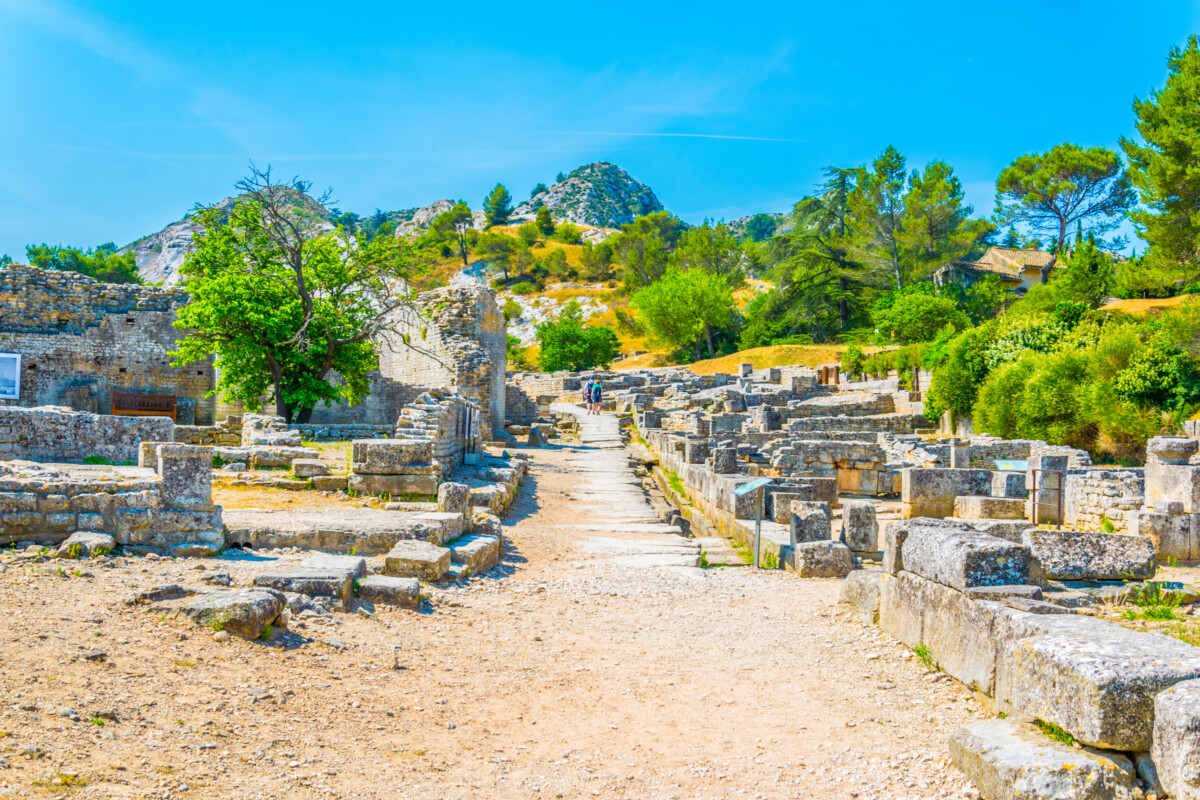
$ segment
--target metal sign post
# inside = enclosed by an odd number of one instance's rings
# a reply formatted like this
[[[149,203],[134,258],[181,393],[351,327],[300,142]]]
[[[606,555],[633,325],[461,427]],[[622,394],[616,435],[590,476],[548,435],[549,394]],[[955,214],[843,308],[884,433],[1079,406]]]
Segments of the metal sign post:
[[[760,565],[761,531],[763,507],[764,503],[765,486],[771,482],[772,478],[760,477],[734,489],[731,494],[738,497],[746,495],[752,492],[756,492],[756,507],[753,564],[754,568],[758,569]]]

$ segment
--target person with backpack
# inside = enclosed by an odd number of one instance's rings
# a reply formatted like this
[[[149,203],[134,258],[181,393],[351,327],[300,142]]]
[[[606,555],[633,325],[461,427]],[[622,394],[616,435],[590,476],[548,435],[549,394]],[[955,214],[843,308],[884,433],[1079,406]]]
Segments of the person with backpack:
[[[592,399],[593,387],[593,379],[589,377],[582,391],[582,398],[589,416],[593,413]]]
[[[592,400],[596,415],[601,414],[602,393],[602,385],[600,379],[596,378],[593,383],[592,388]]]

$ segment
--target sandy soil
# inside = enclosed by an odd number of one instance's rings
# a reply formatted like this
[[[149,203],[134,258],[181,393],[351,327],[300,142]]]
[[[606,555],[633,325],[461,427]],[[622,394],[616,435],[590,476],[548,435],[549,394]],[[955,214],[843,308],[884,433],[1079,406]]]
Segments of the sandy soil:
[[[927,673],[902,646],[837,610],[838,580],[799,580],[789,574],[737,568],[707,570],[698,577],[663,569],[622,567],[578,549],[580,512],[566,496],[578,479],[569,464],[581,451],[566,448],[535,451],[531,477],[505,520],[509,539],[502,568],[459,589],[431,590],[432,604],[422,613],[382,609],[375,617],[347,614],[303,620],[273,642],[215,641],[211,632],[121,603],[133,591],[173,581],[202,589],[201,577],[219,569],[243,584],[275,559],[298,559],[303,554],[255,553],[177,562],[148,558],[0,565],[0,797],[385,798],[942,798],[963,796],[964,780],[947,761],[946,736],[953,727],[984,714],[967,691],[936,673]]]

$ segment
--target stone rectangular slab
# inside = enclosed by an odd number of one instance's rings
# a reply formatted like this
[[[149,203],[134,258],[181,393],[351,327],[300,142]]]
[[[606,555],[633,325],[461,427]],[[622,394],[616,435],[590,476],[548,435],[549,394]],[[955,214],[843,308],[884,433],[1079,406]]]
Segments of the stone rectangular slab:
[[[848,575],[842,585],[839,602],[849,606],[853,614],[864,624],[876,626],[879,622],[880,594],[884,573],[880,571],[855,570]]]
[[[1025,517],[1025,499],[1016,498],[964,495],[956,498],[954,505],[954,517],[962,519],[1003,519],[1020,520]]]
[[[1200,800],[1200,679],[1180,682],[1156,695],[1154,706],[1154,730],[1151,754],[1162,788],[1173,798],[1180,800]]]
[[[413,540],[403,540],[396,543],[386,556],[384,572],[388,576],[420,579],[427,581],[438,581],[445,575],[451,564],[451,552],[448,548],[439,546],[427,541]]]
[[[1023,543],[1029,547],[1035,562],[1047,578],[1059,580],[1080,580],[1084,579],[1107,580],[1144,580],[1153,577],[1157,569],[1154,546],[1150,540],[1140,536],[1125,534],[1048,530],[1033,528],[1023,534]]]
[[[1030,555],[1027,547],[988,535],[938,524],[926,524],[925,520],[918,519],[893,525],[892,529],[903,528],[906,532],[902,548],[903,569],[962,591],[970,587],[1028,584]]]
[[[800,578],[831,578],[844,577],[852,572],[854,568],[853,555],[846,545],[831,540],[819,542],[799,542],[793,546],[782,548],[781,561],[785,568],[796,573]]]
[[[365,601],[414,609],[420,607],[420,581],[414,577],[401,577],[372,575],[361,580],[358,585],[359,596]]]
[[[479,534],[468,534],[448,543],[452,562],[463,566],[475,573],[485,572],[493,568],[498,563],[500,554],[500,540],[494,536]]]
[[[364,474],[356,473],[349,476],[348,489],[361,494],[378,495],[388,495],[394,498],[405,495],[435,496],[438,488],[438,477],[432,474]]]
[[[177,601],[160,604],[153,609],[169,617],[184,617],[192,620],[197,624],[219,631],[225,631],[249,639],[257,639],[262,633],[265,625],[272,623],[285,608],[284,595],[268,588],[250,589],[222,590],[202,593]]]
[[[429,466],[433,459],[432,441],[421,439],[360,439],[352,441],[351,452],[351,468],[353,472],[379,475],[396,474],[403,474],[409,471],[415,466]]]
[[[275,571],[255,576],[253,583],[257,586],[311,596],[325,596],[337,598],[349,603],[353,595],[353,584],[356,579],[365,575],[366,569],[365,560],[357,557],[322,555],[313,557],[293,566],[278,566]]]
[[[961,772],[972,781],[986,800],[1133,800],[1134,775],[1131,761],[1125,755],[1087,749],[1081,750],[1053,741],[1032,724],[1005,719],[979,721],[957,729],[949,735],[950,755]]]

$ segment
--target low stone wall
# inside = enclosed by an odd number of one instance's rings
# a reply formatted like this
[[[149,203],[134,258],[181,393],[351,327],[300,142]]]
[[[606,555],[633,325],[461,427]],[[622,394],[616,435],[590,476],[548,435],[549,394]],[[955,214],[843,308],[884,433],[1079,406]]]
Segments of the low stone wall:
[[[81,462],[90,457],[115,462],[132,462],[137,459],[139,444],[143,441],[173,441],[175,425],[169,417],[112,416],[73,411],[69,409],[53,406],[29,408],[10,406],[0,408],[0,460],[18,459],[45,462]]]
[[[431,442],[431,457],[441,477],[445,478],[461,465],[468,450],[482,454],[484,434],[487,430],[489,420],[476,402],[462,396],[433,389],[420,397],[418,401],[404,408],[392,434],[398,439],[423,439]]]
[[[1008,440],[985,435],[970,437],[970,455],[973,464],[985,468],[993,468],[994,459],[1011,460],[1024,460],[1036,455],[1064,455],[1068,457],[1068,466],[1072,469],[1080,469],[1092,466],[1091,458],[1086,451],[1064,446],[1054,446],[1040,440]]]
[[[808,476],[837,478],[839,492],[877,496],[897,495],[900,489],[898,472],[887,464],[887,457],[882,447],[873,442],[817,440],[797,440],[773,450],[770,465],[784,476]]]
[[[241,445],[242,438],[241,434],[242,422],[242,415],[230,415],[222,422],[213,426],[176,425],[174,441],[181,443],[202,446],[219,447],[235,447]]]
[[[140,459],[144,467],[116,467],[81,465],[0,465],[0,544],[27,541],[43,544],[57,544],[79,530],[111,534],[119,545],[182,556],[216,554],[223,546],[222,509],[211,502],[211,456],[208,449],[179,444],[146,442],[139,449],[152,455]]]
[[[303,441],[350,441],[355,439],[384,438],[391,436],[395,428],[395,424],[344,423],[336,424],[307,423],[289,425],[288,429],[299,433]]]
[[[538,393],[532,391],[523,384],[518,386],[509,382],[506,386],[506,398],[505,411],[507,421],[519,425],[531,425],[536,421],[538,414]]]
[[[909,434],[921,430],[931,430],[934,426],[923,415],[889,413],[853,416],[830,416],[797,418],[789,420],[784,426],[786,430],[795,432],[818,431],[833,429],[844,431],[885,432],[896,434]]]
[[[1126,532],[1130,527],[1130,516],[1141,508],[1145,499],[1145,481],[1140,470],[1108,470],[1095,469],[1072,472],[1067,475],[1064,502],[1064,514],[1067,527],[1075,530],[1096,531],[1105,531],[1103,519],[1107,519],[1115,532]]]
[[[828,395],[791,403],[788,407],[788,416],[792,418],[819,417],[833,417],[848,416],[852,417],[891,414],[895,412],[894,398],[889,394],[875,394],[863,392]]]

